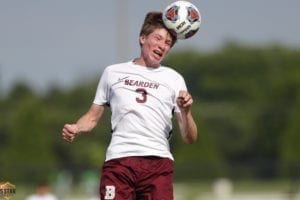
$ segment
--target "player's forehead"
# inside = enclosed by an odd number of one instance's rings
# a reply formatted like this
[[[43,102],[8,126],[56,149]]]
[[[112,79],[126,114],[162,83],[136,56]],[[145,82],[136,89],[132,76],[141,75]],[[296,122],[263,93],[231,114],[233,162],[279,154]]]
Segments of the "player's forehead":
[[[150,35],[162,37],[162,38],[172,41],[172,38],[170,33],[167,29],[163,27],[158,27],[160,28],[155,28],[151,33]]]

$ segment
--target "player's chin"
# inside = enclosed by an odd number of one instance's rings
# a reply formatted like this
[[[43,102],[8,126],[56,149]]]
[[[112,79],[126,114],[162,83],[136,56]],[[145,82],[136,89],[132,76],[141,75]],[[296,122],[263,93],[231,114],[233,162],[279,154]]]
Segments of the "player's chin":
[[[154,59],[150,62],[149,67],[151,67],[156,68],[160,66],[161,60],[158,60]]]
[[[164,57],[165,56],[155,54],[151,56],[151,61],[152,65],[157,67],[161,65],[160,64],[162,61]]]

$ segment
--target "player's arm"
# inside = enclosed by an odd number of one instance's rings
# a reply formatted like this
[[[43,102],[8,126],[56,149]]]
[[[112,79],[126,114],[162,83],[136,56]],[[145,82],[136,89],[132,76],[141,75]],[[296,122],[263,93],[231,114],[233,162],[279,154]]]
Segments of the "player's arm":
[[[190,144],[194,143],[197,139],[197,127],[192,115],[191,110],[191,106],[193,102],[192,96],[186,91],[181,91],[179,92],[179,96],[177,99],[177,104],[180,109],[181,112],[176,113],[176,115],[181,135],[182,138],[185,143]]]
[[[72,124],[65,124],[62,130],[62,135],[63,139],[69,142],[72,142],[77,135],[83,132],[89,132],[94,128],[95,128],[103,114],[104,110],[104,106],[95,104],[92,104],[92,105],[86,114],[83,115],[76,123]]]

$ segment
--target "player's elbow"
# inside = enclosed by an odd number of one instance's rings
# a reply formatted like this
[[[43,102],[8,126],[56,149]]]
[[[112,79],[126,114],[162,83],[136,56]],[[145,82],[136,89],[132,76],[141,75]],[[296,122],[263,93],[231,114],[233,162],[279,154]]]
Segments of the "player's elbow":
[[[192,134],[194,135],[187,135],[187,136],[182,138],[184,143],[189,144],[194,144],[197,140],[197,134]]]

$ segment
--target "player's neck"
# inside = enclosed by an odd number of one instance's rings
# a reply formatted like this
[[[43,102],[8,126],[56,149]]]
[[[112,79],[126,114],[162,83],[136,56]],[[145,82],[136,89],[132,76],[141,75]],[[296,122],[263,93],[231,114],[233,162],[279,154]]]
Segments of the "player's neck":
[[[146,67],[146,64],[143,59],[139,58],[135,58],[133,61],[134,64],[137,65]]]
[[[144,67],[151,68],[155,69],[159,67],[161,65],[158,65],[156,66],[146,62],[145,61],[142,57],[138,57],[140,58],[136,58],[132,61],[133,63],[133,64]]]

